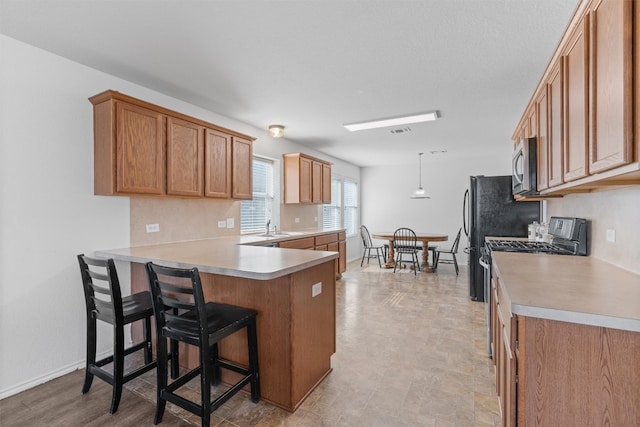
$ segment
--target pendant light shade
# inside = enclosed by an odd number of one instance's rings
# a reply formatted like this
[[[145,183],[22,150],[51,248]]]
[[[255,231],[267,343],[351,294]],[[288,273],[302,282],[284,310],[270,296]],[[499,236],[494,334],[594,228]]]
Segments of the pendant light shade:
[[[430,198],[429,194],[428,196],[422,186],[421,171],[422,157],[424,153],[419,153],[419,185],[417,189],[411,194],[410,198],[413,199],[428,199]]]

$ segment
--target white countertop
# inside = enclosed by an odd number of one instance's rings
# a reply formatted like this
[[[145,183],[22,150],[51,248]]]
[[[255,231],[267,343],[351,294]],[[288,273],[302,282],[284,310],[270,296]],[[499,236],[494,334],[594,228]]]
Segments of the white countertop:
[[[640,275],[617,267],[593,257],[503,252],[493,252],[492,256],[498,277],[502,284],[512,313],[519,315],[640,332]]]
[[[338,258],[338,252],[278,248],[261,246],[276,242],[343,231],[344,229],[301,232],[290,232],[286,235],[270,237],[261,237],[257,235],[228,236],[209,239],[116,249],[94,251],[96,256],[113,258],[122,261],[145,263],[151,261],[172,267],[183,268],[197,267],[201,272],[262,280],[268,280],[286,275]]]

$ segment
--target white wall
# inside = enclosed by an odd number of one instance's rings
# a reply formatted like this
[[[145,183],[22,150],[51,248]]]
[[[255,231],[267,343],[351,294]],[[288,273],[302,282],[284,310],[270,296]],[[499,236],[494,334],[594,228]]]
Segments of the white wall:
[[[422,184],[430,199],[409,199],[410,194],[418,187],[418,156],[408,160],[407,164],[396,166],[367,167],[362,169],[362,222],[372,233],[376,231],[393,231],[400,227],[408,227],[418,231],[448,234],[450,241],[441,243],[445,247],[450,246],[459,228],[463,226],[463,194],[469,186],[469,177],[477,175],[510,175],[512,146],[506,136],[503,150],[473,155],[456,154],[424,155],[422,163]],[[463,231],[459,248],[459,262],[466,263],[468,259],[462,250],[468,243]],[[478,144],[483,144],[479,139]]]
[[[96,250],[129,246],[129,198],[93,196],[93,127],[92,107],[87,98],[107,89],[112,89],[257,137],[254,147],[255,153],[279,159],[282,153],[302,151],[333,162],[333,171],[360,181],[359,167],[314,152],[284,139],[274,140],[265,131],[186,103],[0,35],[0,274],[0,399],[75,369],[84,364],[85,328],[84,303],[76,255]],[[109,329],[100,328],[99,353],[111,347]],[[124,293],[129,291],[126,265],[118,265]]]

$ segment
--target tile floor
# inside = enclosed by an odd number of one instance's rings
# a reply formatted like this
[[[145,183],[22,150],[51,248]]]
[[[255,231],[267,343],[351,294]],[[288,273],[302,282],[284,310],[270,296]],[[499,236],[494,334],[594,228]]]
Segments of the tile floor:
[[[468,300],[467,267],[461,266],[460,276],[456,276],[452,265],[441,265],[436,274],[401,271],[379,269],[375,261],[361,269],[359,260],[349,263],[347,271],[337,283],[337,352],[332,357],[333,370],[293,414],[263,402],[254,405],[245,394],[236,395],[212,415],[211,426],[385,426],[426,426],[495,427],[501,425],[492,366],[486,354],[483,304]],[[130,389],[155,403],[155,371],[128,384]],[[192,424],[199,425],[199,418],[168,403],[167,409]]]

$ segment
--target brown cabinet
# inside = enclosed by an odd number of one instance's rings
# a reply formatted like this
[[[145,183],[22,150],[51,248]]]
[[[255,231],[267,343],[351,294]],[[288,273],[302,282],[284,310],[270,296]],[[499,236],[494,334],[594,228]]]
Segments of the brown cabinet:
[[[252,199],[252,160],[253,155],[252,148],[252,140],[234,136],[232,139],[232,199]]]
[[[633,135],[632,112],[632,25],[632,8],[635,2],[615,0],[599,0],[593,2],[589,11],[590,21],[590,81],[591,85],[590,98],[591,125],[590,142],[590,173],[600,172],[632,162]]]
[[[322,189],[323,179],[322,175],[323,173],[323,163],[315,160],[312,163],[312,183],[311,187],[312,195],[311,199],[312,203],[317,204],[322,203],[322,197],[323,193]]]
[[[204,194],[206,197],[221,198],[231,198],[232,166],[231,135],[211,129],[205,129],[205,185]]]
[[[585,16],[580,22],[571,36],[563,52],[564,66],[564,87],[565,91],[564,102],[564,180],[566,182],[587,176],[588,168],[588,106],[588,16]]]
[[[112,176],[99,176],[107,181],[106,185],[99,184],[100,189],[107,188],[109,192],[151,194],[164,194],[164,119],[163,115],[145,108],[118,101],[115,105],[116,153],[103,153],[110,155],[115,154],[115,186]],[[110,123],[114,121],[112,104],[108,104],[106,108],[100,110],[93,118],[101,120],[105,119]],[[109,146],[113,145],[113,135],[105,135]],[[98,156],[106,151],[101,147],[96,150]]]
[[[318,204],[331,202],[331,186],[330,182],[331,172],[331,164],[326,162],[301,153],[288,153],[283,155],[284,187],[284,203],[289,204]],[[326,176],[328,176],[328,189],[326,184],[327,180]]]
[[[550,187],[560,185],[563,181],[563,87],[563,61],[559,60],[557,64],[553,67],[549,80],[548,87],[548,109],[548,183]]]
[[[308,237],[285,240],[279,242],[278,246],[281,248],[304,249],[318,250],[339,252],[339,257],[335,263],[335,267],[336,277],[340,277],[346,270],[346,231],[322,234],[314,237]]]
[[[331,194],[332,190],[331,185],[331,165],[323,162],[322,167],[322,198],[321,203],[326,204],[331,204]]]
[[[640,375],[637,369],[640,362],[640,333],[564,321],[557,321],[513,314],[505,284],[496,273],[499,269],[495,262],[492,267],[490,313],[491,349],[495,365],[496,387],[502,419],[501,425],[505,427],[522,426],[553,426],[614,425],[627,426],[636,425],[640,415],[640,396],[636,391]]]
[[[149,194],[174,196],[215,197],[246,199],[252,198],[252,138],[114,91],[106,91],[89,98],[94,107],[94,193],[98,195],[120,195]]]
[[[515,350],[517,346],[517,318],[511,312],[508,304],[503,296],[504,292],[497,277],[493,275],[491,281],[491,305],[490,309],[491,317],[491,344],[496,376],[496,390],[499,400],[503,426],[516,426],[517,409],[516,400],[518,383],[517,378],[517,359]]]
[[[548,130],[546,134],[538,134],[538,188],[542,195],[555,195],[635,184],[640,184],[640,112],[640,89],[632,80],[640,75],[640,56],[633,53],[633,42],[640,43],[640,26],[634,24],[633,16],[640,17],[640,7],[635,1],[605,0],[581,0],[550,62],[532,99],[514,132],[513,139],[517,140],[525,134],[531,119],[529,114],[532,104],[537,112],[538,131]],[[634,133],[634,110],[636,115],[636,130]]]
[[[203,166],[204,162],[203,151],[203,127],[177,118],[167,117],[167,194],[186,196],[203,196]]]
[[[537,187],[538,191],[546,190],[549,187],[548,176],[548,103],[547,86],[545,83],[542,87],[538,96],[535,101],[537,121]]]

